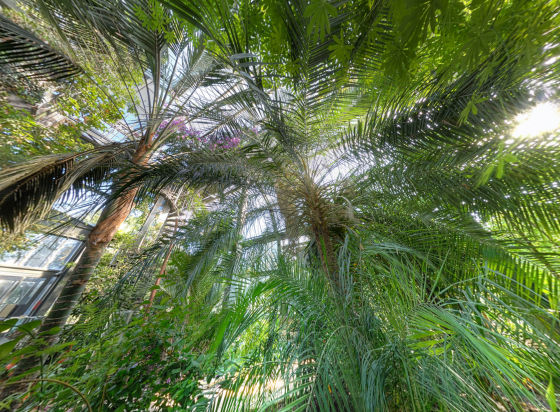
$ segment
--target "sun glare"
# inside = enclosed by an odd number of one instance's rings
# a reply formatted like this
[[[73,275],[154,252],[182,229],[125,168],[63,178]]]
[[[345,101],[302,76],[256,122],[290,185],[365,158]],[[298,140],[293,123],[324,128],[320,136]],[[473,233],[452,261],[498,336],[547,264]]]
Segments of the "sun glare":
[[[513,137],[535,137],[547,133],[552,132],[560,128],[560,106],[550,102],[545,102],[537,105],[528,111],[517,116],[515,120],[517,124],[513,132]]]

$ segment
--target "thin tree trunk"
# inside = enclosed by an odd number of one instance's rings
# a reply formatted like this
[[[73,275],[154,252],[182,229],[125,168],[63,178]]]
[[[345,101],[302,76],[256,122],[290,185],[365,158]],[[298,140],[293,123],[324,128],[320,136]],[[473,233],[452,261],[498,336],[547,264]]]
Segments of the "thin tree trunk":
[[[176,219],[172,236],[171,240],[159,273],[154,286],[158,286],[161,282],[162,278],[166,271],[167,265],[170,257],[173,250],[174,244],[175,243],[174,238],[177,231],[179,219],[179,214]],[[157,291],[158,290],[154,288],[151,292],[148,305],[146,308],[146,312],[150,309],[153,304]]]
[[[134,249],[137,253],[140,251],[146,239],[149,230],[152,224],[156,217],[160,212],[160,207],[163,211],[166,207],[166,199],[161,195],[156,198],[156,200],[138,234],[135,242]]]
[[[280,235],[277,221],[274,210],[273,209],[269,209],[269,215],[271,220],[272,228],[275,234],[276,239],[276,243],[277,257],[280,258],[282,251],[281,239]]]

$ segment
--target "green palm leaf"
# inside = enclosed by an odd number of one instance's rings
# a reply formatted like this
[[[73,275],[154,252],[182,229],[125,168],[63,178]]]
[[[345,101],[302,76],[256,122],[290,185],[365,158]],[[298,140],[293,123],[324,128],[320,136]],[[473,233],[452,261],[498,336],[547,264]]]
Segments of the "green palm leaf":
[[[38,80],[47,81],[59,81],[76,75],[82,71],[81,68],[63,53],[57,50],[38,38],[31,32],[21,27],[3,15],[0,15],[0,56],[1,71],[17,76],[27,76]]]

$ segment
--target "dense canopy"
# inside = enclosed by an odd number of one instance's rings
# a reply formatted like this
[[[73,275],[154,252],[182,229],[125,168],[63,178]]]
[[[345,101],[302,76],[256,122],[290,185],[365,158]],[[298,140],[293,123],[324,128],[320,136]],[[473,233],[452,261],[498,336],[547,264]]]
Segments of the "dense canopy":
[[[560,4],[553,0],[65,0],[0,1],[0,246],[1,262],[31,249],[41,233],[56,236],[79,225],[81,245],[58,273],[54,286],[23,317],[8,311],[16,301],[0,262],[0,378],[0,409],[13,410],[404,411],[556,411],[560,402]]]

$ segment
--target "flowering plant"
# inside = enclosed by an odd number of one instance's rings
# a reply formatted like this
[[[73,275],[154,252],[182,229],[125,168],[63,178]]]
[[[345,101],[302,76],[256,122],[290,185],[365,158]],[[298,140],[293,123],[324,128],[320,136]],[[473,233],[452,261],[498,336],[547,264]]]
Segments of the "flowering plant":
[[[201,132],[187,125],[187,123],[182,118],[176,118],[172,120],[163,120],[158,127],[157,134],[160,134],[166,132],[175,136],[177,139],[182,140],[191,147],[208,148],[212,150],[225,149],[232,149],[238,146],[241,141],[240,136],[233,136],[218,132],[207,135],[202,135]]]

